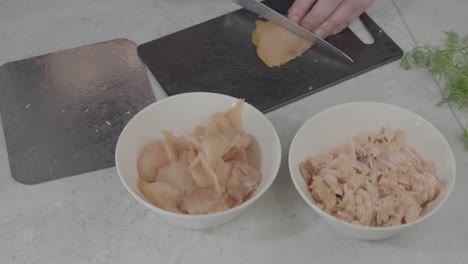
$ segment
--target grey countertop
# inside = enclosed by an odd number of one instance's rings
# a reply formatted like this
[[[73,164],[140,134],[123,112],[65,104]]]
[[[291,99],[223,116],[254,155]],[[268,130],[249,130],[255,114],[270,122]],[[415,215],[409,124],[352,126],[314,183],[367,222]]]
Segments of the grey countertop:
[[[114,168],[104,170],[33,186],[20,185],[11,178],[3,133],[0,134],[0,263],[248,263],[466,263],[468,256],[468,211],[464,207],[468,202],[468,151],[464,150],[459,138],[461,126],[468,123],[468,113],[453,111],[447,107],[435,107],[441,95],[440,88],[431,75],[423,71],[404,71],[394,62],[281,108],[267,115],[279,133],[283,148],[283,163],[275,183],[263,197],[243,214],[231,222],[210,231],[190,231],[173,227],[133,200],[120,183]],[[428,220],[398,237],[378,242],[356,241],[334,231],[313,212],[298,195],[291,182],[286,163],[289,145],[296,131],[309,117],[326,108],[337,104],[359,100],[371,100],[391,103],[410,109],[432,122],[448,140],[456,157],[458,177],[453,193],[441,210]],[[0,0],[0,65],[7,62],[55,51],[122,37],[130,39],[140,44],[234,10],[236,6],[226,1],[212,0],[135,0],[131,1],[117,0]],[[453,30],[467,35],[468,15],[468,2],[464,0],[439,1],[435,0],[377,0],[368,13],[406,52],[417,43],[439,43],[443,30]],[[165,96],[156,81],[152,79],[153,90],[158,97]]]

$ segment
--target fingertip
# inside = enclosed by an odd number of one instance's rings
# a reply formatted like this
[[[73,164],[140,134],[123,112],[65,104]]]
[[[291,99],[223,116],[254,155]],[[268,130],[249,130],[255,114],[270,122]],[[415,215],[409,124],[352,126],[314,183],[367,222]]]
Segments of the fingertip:
[[[310,31],[312,31],[314,29],[313,25],[307,22],[305,22],[301,24],[302,27]]]
[[[291,7],[289,8],[288,13],[288,18],[294,22],[298,24],[302,21],[304,17],[310,10],[313,5],[316,1],[317,0],[295,0]]]
[[[314,33],[315,34],[322,38],[325,38],[327,35],[326,31],[324,29],[320,28],[319,28],[315,30]]]
[[[298,15],[294,14],[289,14],[288,16],[290,20],[296,23],[299,23],[300,19]]]
[[[343,23],[339,26],[334,29],[331,34],[334,35],[335,35],[341,32],[348,27],[349,24],[346,22],[344,23]]]

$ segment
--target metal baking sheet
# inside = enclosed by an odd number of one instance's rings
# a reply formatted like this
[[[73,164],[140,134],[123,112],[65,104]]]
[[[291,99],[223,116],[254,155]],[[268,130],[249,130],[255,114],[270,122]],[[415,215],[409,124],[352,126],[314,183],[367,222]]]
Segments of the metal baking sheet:
[[[138,57],[135,43],[125,39],[117,39],[109,41],[66,50],[8,63],[0,67],[0,111],[12,175],[17,181],[26,184],[35,184],[114,166],[114,153],[117,140],[124,126],[137,112],[155,100],[144,66]]]

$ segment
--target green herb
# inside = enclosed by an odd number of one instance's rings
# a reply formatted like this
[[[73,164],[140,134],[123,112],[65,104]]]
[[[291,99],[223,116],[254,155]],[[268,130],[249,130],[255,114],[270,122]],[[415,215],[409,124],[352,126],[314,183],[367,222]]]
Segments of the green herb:
[[[462,140],[463,140],[465,148],[465,150],[468,150],[468,127],[464,127],[466,128],[463,128]]]
[[[407,70],[413,68],[423,68],[429,70],[436,78],[443,87],[442,96],[442,100],[436,105],[440,106],[447,104],[456,106],[460,109],[464,108],[468,108],[468,36],[461,37],[456,33],[452,31],[448,31],[442,44],[438,46],[426,45],[416,47],[405,55],[401,62],[401,66]],[[462,137],[466,148],[468,151],[468,128],[464,128]]]

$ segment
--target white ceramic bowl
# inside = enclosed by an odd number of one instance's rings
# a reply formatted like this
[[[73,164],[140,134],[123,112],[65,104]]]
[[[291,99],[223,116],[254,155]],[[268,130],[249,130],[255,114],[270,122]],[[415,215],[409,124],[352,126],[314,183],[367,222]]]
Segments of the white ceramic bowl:
[[[261,171],[263,178],[256,191],[249,200],[238,206],[225,211],[206,215],[187,215],[170,212],[150,204],[139,191],[136,185],[137,175],[137,161],[145,146],[150,142],[157,139],[162,139],[161,130],[169,130],[177,136],[190,133],[198,125],[207,125],[212,113],[216,112],[225,111],[234,105],[237,99],[229,96],[219,94],[198,92],[196,93],[186,93],[169,97],[154,103],[135,115],[126,126],[121,134],[117,144],[115,158],[117,171],[123,184],[130,194],[139,202],[152,210],[158,215],[174,225],[189,228],[206,228],[223,224],[236,216],[257,200],[269,187],[273,182],[277,174],[281,160],[281,148],[279,138],[276,131],[268,119],[258,110],[249,104],[245,104],[242,117],[245,131],[255,136],[259,144],[262,157]]]
[[[296,134],[291,145],[289,155],[289,168],[292,179],[297,190],[310,207],[314,210],[329,224],[335,229],[347,235],[358,239],[373,240],[384,239],[394,236],[403,231],[414,226],[428,218],[439,209],[449,196],[454,186],[456,175],[456,169],[454,155],[447,141],[437,129],[423,118],[403,108],[383,103],[367,102],[356,102],[335,106],[319,113],[307,121]],[[442,181],[444,188],[443,193],[426,207],[420,218],[413,222],[395,227],[366,227],[342,221],[318,208],[309,193],[308,189],[299,169],[299,164],[306,156],[323,154],[342,144],[347,143],[352,136],[359,133],[378,129],[384,126],[395,129],[404,129],[406,137],[406,143],[416,151],[423,159],[433,161],[436,167],[438,178]]]

